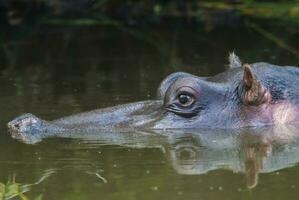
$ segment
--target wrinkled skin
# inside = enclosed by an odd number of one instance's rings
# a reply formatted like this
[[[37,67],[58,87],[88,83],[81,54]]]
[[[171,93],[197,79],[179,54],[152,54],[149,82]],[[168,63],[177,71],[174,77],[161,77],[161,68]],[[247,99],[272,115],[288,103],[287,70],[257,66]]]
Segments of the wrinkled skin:
[[[297,88],[299,84],[299,69],[287,66],[283,67],[273,65],[265,63],[246,64],[242,66],[238,57],[231,53],[230,58],[230,69],[217,75],[210,77],[199,77],[186,73],[181,72],[172,74],[165,78],[158,88],[157,100],[152,100],[127,104],[78,114],[51,121],[42,120],[31,114],[26,114],[19,117],[8,123],[9,130],[13,137],[20,138],[29,137],[42,137],[66,135],[77,131],[87,133],[96,130],[100,130],[125,132],[133,130],[197,129],[200,128],[236,128],[256,126],[262,126],[282,124],[293,124],[299,121],[298,115],[299,95]]]

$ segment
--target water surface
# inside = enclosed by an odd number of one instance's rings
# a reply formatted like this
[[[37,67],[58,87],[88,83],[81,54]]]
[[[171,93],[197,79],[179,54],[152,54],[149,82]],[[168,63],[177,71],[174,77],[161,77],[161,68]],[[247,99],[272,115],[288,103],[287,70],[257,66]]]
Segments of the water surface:
[[[161,80],[171,72],[184,71],[203,76],[213,75],[227,69],[227,52],[234,51],[247,63],[262,61],[283,65],[299,65],[296,53],[285,48],[249,27],[227,28],[222,27],[212,30],[183,27],[178,24],[170,28],[148,29],[109,27],[83,27],[41,26],[29,31],[25,29],[3,32],[0,47],[0,108],[1,112],[0,123],[0,195],[4,188],[7,198],[52,199],[213,199],[297,199],[299,184],[299,144],[296,138],[291,140],[272,140],[269,130],[262,134],[254,135],[211,132],[207,134],[192,132],[177,133],[166,135],[131,134],[102,137],[100,132],[97,140],[65,139],[47,139],[34,145],[23,144],[19,141],[11,139],[6,130],[6,123],[16,116],[29,111],[45,119],[52,119],[79,112],[129,102],[155,98],[156,90]],[[297,32],[291,29],[274,28],[267,30],[286,43],[295,47],[299,44]],[[280,130],[282,136],[290,130]]]

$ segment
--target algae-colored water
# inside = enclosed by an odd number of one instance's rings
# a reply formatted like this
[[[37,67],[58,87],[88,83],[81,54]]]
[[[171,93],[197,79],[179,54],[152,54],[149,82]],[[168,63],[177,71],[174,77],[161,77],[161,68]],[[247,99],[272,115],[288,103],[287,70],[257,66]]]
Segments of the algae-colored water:
[[[45,119],[52,119],[79,112],[128,102],[155,98],[156,90],[161,80],[171,72],[184,71],[203,76],[213,75],[222,71],[227,67],[227,52],[235,51],[243,61],[248,63],[263,61],[281,65],[299,65],[297,54],[294,50],[299,43],[297,29],[293,27],[275,27],[270,29],[254,25],[226,28],[222,27],[206,30],[199,27],[186,27],[179,24],[169,27],[154,29],[140,29],[135,27],[93,26],[43,26],[33,29],[20,29],[3,32],[0,44],[0,164],[0,199],[63,199],[67,200],[82,199],[157,199],[256,199],[297,199],[299,194],[299,168],[297,164],[299,160],[299,144],[296,139],[277,144],[264,138],[263,136],[241,137],[231,134],[212,133],[203,135],[195,133],[172,134],[172,136],[148,135],[133,137],[118,135],[106,137],[100,135],[95,139],[84,140],[76,139],[47,139],[34,145],[23,144],[19,141],[11,139],[6,129],[6,123],[16,116],[26,112],[31,112]]]

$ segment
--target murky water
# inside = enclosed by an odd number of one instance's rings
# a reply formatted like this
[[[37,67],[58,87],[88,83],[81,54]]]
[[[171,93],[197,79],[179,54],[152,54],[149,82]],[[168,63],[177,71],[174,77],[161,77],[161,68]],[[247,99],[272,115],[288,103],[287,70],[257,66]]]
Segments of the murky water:
[[[42,199],[215,199],[297,199],[299,194],[299,168],[297,164],[299,160],[299,143],[297,139],[279,140],[270,134],[273,130],[264,130],[265,134],[240,134],[211,132],[207,134],[193,132],[164,135],[132,134],[99,135],[94,139],[85,140],[75,139],[48,139],[34,145],[30,145],[11,139],[7,132],[5,124],[14,117],[26,112],[31,112],[45,119],[52,119],[79,112],[128,102],[155,98],[156,89],[163,78],[171,72],[184,71],[203,76],[219,73],[226,68],[228,52],[235,51],[244,62],[265,61],[282,65],[299,65],[298,58],[295,52],[249,28],[220,28],[210,31],[200,29],[176,26],[157,30],[117,27],[37,27],[30,31],[25,28],[1,33],[0,54],[0,108],[1,112],[0,123],[1,128],[0,141],[0,199],[5,192],[7,198]],[[286,44],[295,47],[299,44],[297,29],[279,27],[268,30]],[[276,131],[276,134],[294,132],[285,129]]]

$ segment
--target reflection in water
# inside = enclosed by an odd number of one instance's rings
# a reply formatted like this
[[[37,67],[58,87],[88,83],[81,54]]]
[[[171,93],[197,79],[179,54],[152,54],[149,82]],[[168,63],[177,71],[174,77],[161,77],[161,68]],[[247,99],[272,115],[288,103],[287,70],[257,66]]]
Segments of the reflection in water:
[[[268,128],[246,129],[238,133],[234,132],[228,133],[226,131],[215,133],[208,131],[199,134],[195,133],[176,135],[172,140],[167,155],[171,163],[178,173],[183,174],[203,174],[213,170],[222,169],[227,169],[236,172],[241,172],[245,174],[246,180],[246,184],[248,188],[253,188],[258,184],[258,173],[267,173],[282,169],[296,164],[299,160],[299,145],[297,137],[298,132],[295,127],[284,127],[283,132],[275,127],[266,127]]]
[[[230,130],[180,130],[163,132],[160,136],[155,133],[142,134],[140,133],[131,133],[127,135],[123,133],[95,134],[85,140],[86,144],[94,147],[97,145],[116,145],[134,148],[158,148],[162,149],[165,155],[177,173],[185,175],[196,175],[205,174],[214,170],[225,169],[240,173],[244,173],[246,178],[246,184],[248,188],[253,188],[257,185],[259,173],[270,173],[293,165],[299,162],[299,141],[297,128],[293,126],[284,126],[282,127],[249,128],[236,131]],[[105,182],[107,180],[100,178]]]
[[[227,184],[226,187],[235,184],[228,182],[227,178],[236,177],[231,174],[223,175],[219,179],[212,174],[231,171],[246,178],[246,182],[241,185],[237,182],[237,187],[242,188],[245,183],[248,189],[257,189],[259,174],[275,172],[296,165],[299,161],[299,136],[297,128],[293,126],[282,126],[280,127],[250,128],[238,130],[219,130],[215,129],[191,130],[167,130],[160,132],[142,132],[120,133],[106,132],[72,134],[72,140],[62,138],[52,139],[47,139],[36,145],[27,145],[19,143],[24,149],[20,154],[22,160],[30,154],[36,155],[37,161],[29,161],[34,164],[33,170],[44,168],[55,168],[57,176],[53,176],[52,180],[46,181],[47,189],[45,193],[41,191],[43,196],[50,199],[61,198],[59,190],[63,190],[66,199],[72,199],[81,191],[92,190],[92,193],[82,192],[82,199],[90,199],[89,195],[99,195],[105,193],[106,189],[124,192],[128,190],[135,193],[142,192],[147,187],[154,191],[160,188],[166,187],[164,192],[168,190],[166,186],[176,187],[182,183],[187,187],[198,186],[197,180],[211,181],[215,185]],[[181,177],[192,180],[189,185],[180,179],[170,182],[174,177]],[[22,194],[27,191],[18,189],[10,193],[14,195]],[[176,172],[169,175],[169,171],[165,170],[165,165],[170,166],[171,171]],[[37,185],[46,178],[42,178],[30,186]],[[146,152],[156,151],[156,154],[151,154],[147,157]],[[18,173],[27,169],[22,167],[17,169]],[[159,168],[161,173],[155,173],[155,168]],[[202,183],[201,187],[210,184]],[[144,153],[129,153],[134,151]],[[70,187],[64,188],[65,183]],[[144,170],[146,175],[141,175]],[[99,189],[93,190],[93,186]],[[131,195],[127,194],[128,200]],[[47,174],[52,174],[52,170]],[[145,183],[140,185],[140,181]],[[26,186],[22,189],[30,188]],[[206,175],[210,177],[205,179]],[[208,191],[204,191],[211,195]],[[55,194],[55,198],[51,194]]]
[[[33,186],[38,185],[41,183],[54,173],[55,173],[55,170],[51,169],[50,170],[46,170],[36,182],[30,184],[26,183],[20,183],[16,182],[16,174],[14,174],[8,178],[10,179],[5,183],[0,182],[0,200],[12,199],[15,197],[17,197],[22,200],[29,200],[29,198],[24,194],[29,191],[30,191]],[[42,199],[42,197],[40,194],[39,196],[34,199]]]
[[[47,182],[47,192],[40,191],[48,199],[62,198],[59,189],[63,188],[64,195],[70,194],[67,199],[73,199],[77,191],[88,191],[94,186],[99,189],[81,193],[83,196],[87,194],[102,195],[108,189],[114,191],[131,191],[143,193],[149,183],[153,191],[163,186],[174,187],[183,183],[183,187],[200,187],[212,185],[231,187],[241,188],[245,185],[250,189],[258,190],[259,174],[275,172],[296,165],[299,161],[299,138],[298,128],[294,126],[276,126],[259,128],[249,128],[237,130],[204,129],[196,130],[167,130],[159,132],[132,132],[122,133],[110,132],[78,133],[70,135],[72,140],[62,138],[46,139],[37,145],[27,145],[16,142],[8,148],[13,148],[17,145],[22,145],[22,152],[17,153],[21,155],[14,155],[15,160],[29,161],[32,165],[32,171],[51,168],[56,168],[57,175]],[[235,181],[230,182],[230,179],[237,176],[245,177],[246,181],[242,183]],[[18,173],[23,172],[32,176],[24,167],[18,168],[17,163],[14,167]],[[217,178],[214,173],[222,173],[227,170],[238,175],[223,174]],[[18,189],[11,193],[15,195],[22,194],[27,191]],[[281,177],[287,177],[285,185],[291,184],[292,180],[285,174]],[[281,184],[278,179],[273,179],[271,185]],[[211,195],[213,191],[202,189],[204,193]],[[42,178],[30,186],[38,184],[46,178]],[[171,169],[172,175],[165,168],[166,164]],[[10,160],[2,152],[3,160]],[[196,188],[191,188],[189,192],[198,192]],[[155,168],[159,168],[161,173],[155,173]],[[195,181],[204,180],[202,185]],[[267,179],[264,175],[260,182]],[[185,180],[192,180],[189,185]],[[71,187],[64,188],[65,183]],[[81,199],[92,199],[86,196]],[[147,158],[146,152],[151,152]],[[55,193],[55,198],[49,194]],[[7,171],[0,166],[3,172]],[[176,180],[172,177],[181,177]],[[146,175],[141,175],[144,170]],[[156,151],[155,155],[150,151]],[[165,188],[164,194],[169,188]],[[131,194],[127,194],[128,200]],[[140,185],[140,181],[145,183]],[[262,185],[263,190],[266,185]],[[138,153],[129,153],[134,151]],[[31,182],[27,180],[22,182]]]
[[[96,149],[102,146],[112,145],[134,149],[142,149],[155,148],[161,149],[169,162],[178,174],[187,175],[201,175],[216,170],[224,169],[239,173],[244,173],[246,178],[246,184],[248,188],[254,188],[258,182],[258,177],[260,173],[269,173],[289,167],[299,162],[299,141],[297,128],[293,126],[274,126],[276,127],[249,128],[238,130],[220,130],[214,129],[192,130],[172,130],[160,132],[149,132],[119,133],[115,132],[83,133],[75,133],[67,136],[75,139],[79,139],[79,143],[83,149],[82,145],[92,149]],[[98,178],[103,183],[108,183],[107,179],[101,175],[101,169],[97,167],[73,166],[71,158],[63,165],[62,169],[73,168]],[[95,165],[99,161],[95,160]]]

